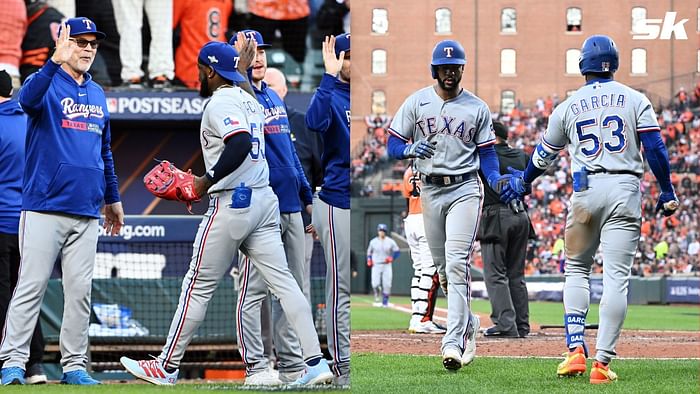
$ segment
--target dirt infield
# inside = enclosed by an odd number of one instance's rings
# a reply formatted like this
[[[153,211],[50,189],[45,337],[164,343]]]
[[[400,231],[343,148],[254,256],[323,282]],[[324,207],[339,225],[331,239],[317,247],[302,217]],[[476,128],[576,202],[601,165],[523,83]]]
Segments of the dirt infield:
[[[618,356],[622,358],[700,358],[700,332],[623,330],[617,346]],[[526,338],[500,339],[485,338],[480,333],[477,339],[477,356],[558,357],[565,349],[564,329],[543,329],[533,324],[530,335]],[[395,354],[439,355],[442,335],[424,334],[410,334],[406,331],[353,331],[351,344],[353,353],[368,352]],[[597,330],[588,329],[586,333],[586,342],[593,349]],[[490,326],[490,318],[486,315],[480,315],[482,328]]]

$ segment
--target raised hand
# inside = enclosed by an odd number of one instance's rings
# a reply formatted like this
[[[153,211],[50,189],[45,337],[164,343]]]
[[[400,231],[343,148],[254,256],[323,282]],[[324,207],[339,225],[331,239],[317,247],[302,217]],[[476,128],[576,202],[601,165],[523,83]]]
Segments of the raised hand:
[[[63,22],[62,21],[59,36],[56,42],[55,50],[51,58],[51,60],[60,65],[68,61],[73,53],[75,43],[70,40],[70,26]]]
[[[253,62],[257,53],[257,43],[255,39],[248,39],[243,32],[237,32],[237,39],[234,44],[234,48],[238,51],[239,55],[239,60],[237,64],[237,69],[242,75],[247,76],[247,70]]]
[[[336,57],[335,50],[335,36],[326,36],[324,41],[322,45],[322,54],[324,62],[325,72],[336,77],[342,68],[345,51],[341,51],[338,57]]]

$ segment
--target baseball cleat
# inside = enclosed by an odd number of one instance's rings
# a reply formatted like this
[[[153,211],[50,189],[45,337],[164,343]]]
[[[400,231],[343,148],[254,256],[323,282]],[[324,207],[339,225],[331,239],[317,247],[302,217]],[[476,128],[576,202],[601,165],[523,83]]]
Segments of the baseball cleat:
[[[467,341],[464,352],[461,359],[462,361],[462,366],[467,366],[472,362],[475,357],[476,353],[476,337],[480,327],[480,319],[477,315],[472,313],[470,319],[471,317],[471,331],[468,336]]]
[[[137,378],[156,385],[175,385],[178,375],[178,369],[171,373],[168,373],[157,359],[149,360],[135,360],[125,357],[121,357],[120,361],[127,371]]]
[[[321,360],[317,365],[313,366],[307,365],[305,373],[301,377],[295,381],[292,385],[305,385],[328,384],[332,383],[334,379],[334,376],[325,360]]]
[[[46,384],[48,380],[42,365],[41,363],[37,363],[32,365],[27,368],[25,375],[26,380],[26,384]]]
[[[100,385],[101,382],[93,378],[88,374],[86,370],[76,370],[63,373],[62,378],[60,382],[61,384],[78,385]]]
[[[446,333],[446,329],[438,325],[432,321],[429,320],[424,322],[419,322],[409,327],[409,333],[416,334],[442,334]]]
[[[22,368],[16,367],[8,367],[6,368],[2,368],[0,372],[1,374],[1,379],[2,385],[25,385],[25,372]]]
[[[462,366],[462,352],[458,348],[454,347],[449,347],[444,349],[442,355],[444,368],[450,371],[455,371],[459,370]]]
[[[610,370],[608,365],[605,365],[597,361],[595,361],[592,366],[592,369],[590,375],[590,384],[600,384],[611,383],[617,380],[617,374]]]
[[[576,376],[581,375],[586,372],[586,358],[583,346],[578,346],[572,351],[563,354],[567,358],[557,366],[557,375],[561,377],[568,376]]]
[[[273,386],[282,385],[283,383],[279,377],[278,371],[270,370],[269,368],[262,371],[246,377],[244,382],[244,386]],[[298,375],[295,379],[291,379],[286,382],[292,383],[298,379]]]

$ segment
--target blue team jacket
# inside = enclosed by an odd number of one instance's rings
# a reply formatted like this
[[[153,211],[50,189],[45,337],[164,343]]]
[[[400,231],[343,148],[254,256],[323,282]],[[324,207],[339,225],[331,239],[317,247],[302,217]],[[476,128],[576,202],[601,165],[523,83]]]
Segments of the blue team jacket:
[[[26,163],[23,186],[22,210],[57,212],[97,218],[103,200],[108,204],[120,201],[110,144],[111,135],[108,111],[104,91],[86,72],[84,82],[80,85],[54,62],[49,60],[42,68],[27,79],[19,92],[19,101],[29,118],[26,143]]]
[[[306,205],[312,204],[312,191],[304,173],[291,138],[290,128],[285,105],[279,96],[263,81],[260,90],[252,86],[259,102],[264,107],[265,123],[264,127],[265,141],[265,154],[269,169],[270,184],[279,201],[279,208],[281,213],[292,213],[301,211],[300,199]]]
[[[322,158],[322,163],[324,170],[324,182],[318,198],[331,205],[339,208],[350,209],[350,84],[341,82],[336,78],[328,74],[324,73],[319,87],[313,97],[306,114],[306,123],[309,130],[321,133],[324,147]]]
[[[27,117],[17,101],[11,100],[0,103],[0,233],[9,234],[18,234],[20,213],[22,202],[22,180],[25,157],[24,150],[27,122]]]

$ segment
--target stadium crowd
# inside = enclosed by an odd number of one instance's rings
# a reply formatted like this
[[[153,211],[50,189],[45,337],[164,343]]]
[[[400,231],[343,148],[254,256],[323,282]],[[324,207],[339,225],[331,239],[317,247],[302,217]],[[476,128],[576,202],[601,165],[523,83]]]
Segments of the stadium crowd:
[[[700,170],[700,81],[691,93],[681,88],[671,103],[657,110],[663,138],[668,150],[672,173],[672,182],[681,201],[682,209],[676,215],[666,218],[654,212],[657,197],[659,193],[657,183],[650,171],[646,170],[642,185],[644,194],[642,233],[632,272],[635,276],[690,274],[700,274],[700,235],[697,225],[700,221],[700,189],[698,185]],[[572,192],[568,153],[563,151],[560,157],[548,171],[533,184],[533,195],[526,197],[532,223],[537,233],[537,239],[531,242],[526,261],[526,275],[558,274],[563,272],[564,260],[564,232],[568,200]],[[509,127],[509,144],[530,154],[547,126],[548,117],[558,101],[556,96],[544,100],[539,98],[531,110],[517,106],[507,114],[494,114],[494,120],[499,120]],[[367,136],[355,150],[351,166],[351,171],[355,184],[361,184],[375,172],[387,168],[386,141],[390,118],[386,115],[378,116],[366,116]],[[373,188],[365,186],[361,188],[356,188],[354,196],[373,196]],[[599,253],[593,271],[602,272],[602,257]],[[474,266],[482,267],[478,248],[474,256]],[[395,228],[400,229],[402,220],[397,220]]]
[[[350,0],[292,0],[281,2],[246,0],[130,0],[6,0],[0,13],[0,67],[10,74],[16,88],[32,73],[38,70],[52,54],[60,22],[67,18],[83,16],[93,20],[108,37],[99,43],[100,47],[96,60],[90,70],[94,80],[106,88],[119,87],[130,89],[199,89],[199,83],[195,58],[200,47],[210,41],[229,41],[235,32],[245,29],[254,29],[261,32],[265,41],[282,50],[299,65],[303,64],[307,54],[307,37],[311,37],[310,44],[320,48],[324,36],[349,32]]]

